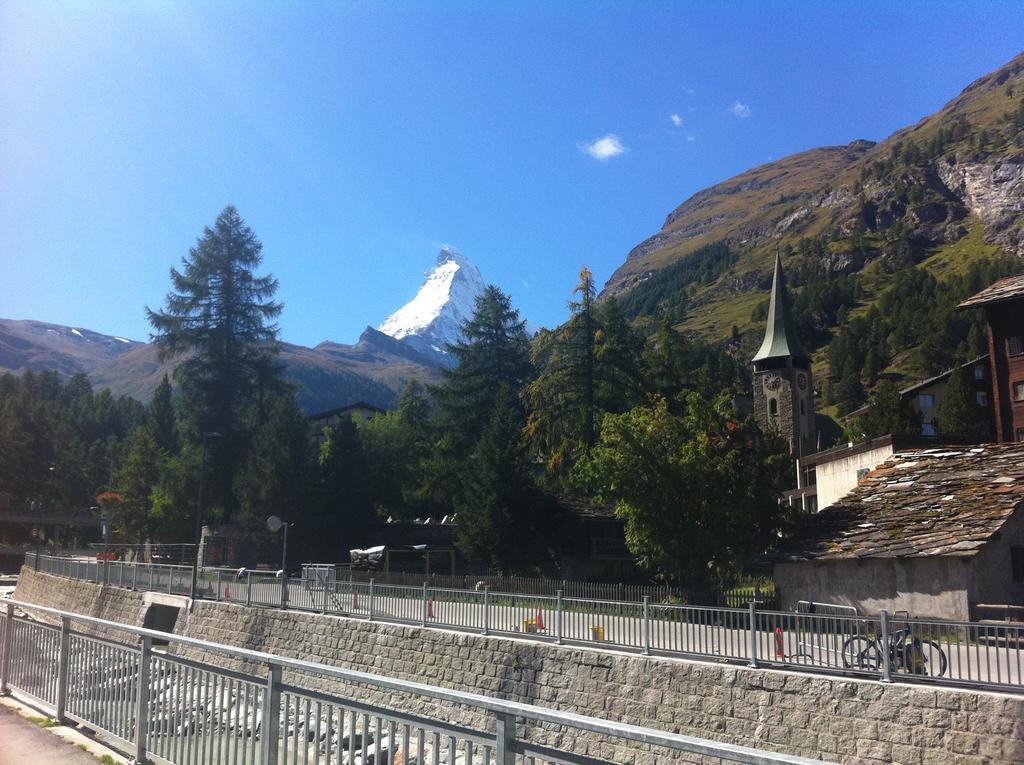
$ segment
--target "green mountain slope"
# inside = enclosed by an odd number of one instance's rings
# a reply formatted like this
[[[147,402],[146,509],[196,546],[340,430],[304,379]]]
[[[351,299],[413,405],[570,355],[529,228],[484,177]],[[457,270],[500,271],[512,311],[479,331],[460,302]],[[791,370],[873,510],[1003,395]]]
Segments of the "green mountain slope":
[[[802,336],[814,351],[818,372],[838,386],[841,377],[858,376],[862,385],[871,386],[881,375],[914,378],[971,351],[980,342],[975,321],[969,317],[949,318],[957,295],[1007,273],[1024,270],[1024,57],[1023,53],[999,69],[977,80],[938,112],[876,144],[866,141],[805,151],[756,168],[695,194],[669,214],[660,232],[636,246],[605,286],[602,297],[615,295],[639,326],[651,326],[667,317],[688,332],[716,342],[728,342],[735,353],[748,356],[760,338],[774,252],[779,248],[796,294],[795,307]],[[895,293],[911,295],[902,300],[899,325],[878,312],[893,309]],[[859,317],[881,326],[868,333],[853,320]]]

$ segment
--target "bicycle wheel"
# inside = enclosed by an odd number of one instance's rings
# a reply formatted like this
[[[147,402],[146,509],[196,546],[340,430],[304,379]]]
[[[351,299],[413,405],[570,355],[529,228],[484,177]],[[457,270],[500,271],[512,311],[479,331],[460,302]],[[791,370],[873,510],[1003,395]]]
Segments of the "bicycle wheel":
[[[875,639],[859,635],[853,635],[845,641],[842,648],[842,658],[844,669],[855,669],[878,670],[881,664],[881,657],[878,644]]]
[[[946,655],[937,642],[932,640],[920,640],[922,654],[924,661],[924,674],[936,677],[944,677],[948,667],[948,660]]]

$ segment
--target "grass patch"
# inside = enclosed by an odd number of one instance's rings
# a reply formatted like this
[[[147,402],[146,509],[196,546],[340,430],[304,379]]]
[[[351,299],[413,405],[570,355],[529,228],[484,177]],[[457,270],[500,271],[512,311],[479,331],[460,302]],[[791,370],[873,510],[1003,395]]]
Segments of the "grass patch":
[[[27,718],[31,722],[41,728],[51,728],[60,725],[56,721],[49,718],[32,716]]]

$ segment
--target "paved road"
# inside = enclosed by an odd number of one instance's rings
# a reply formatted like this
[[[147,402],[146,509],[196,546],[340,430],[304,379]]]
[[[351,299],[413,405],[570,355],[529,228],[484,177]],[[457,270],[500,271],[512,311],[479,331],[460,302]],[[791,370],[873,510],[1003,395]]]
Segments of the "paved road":
[[[0,765],[97,765],[98,760],[75,745],[40,727],[23,717],[6,705],[0,705]]]

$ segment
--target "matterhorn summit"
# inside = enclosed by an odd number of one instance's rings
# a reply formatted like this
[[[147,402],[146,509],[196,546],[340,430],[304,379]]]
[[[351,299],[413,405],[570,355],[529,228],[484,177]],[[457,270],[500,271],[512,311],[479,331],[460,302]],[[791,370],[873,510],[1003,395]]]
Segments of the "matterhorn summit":
[[[427,273],[423,284],[414,298],[387,318],[379,327],[380,332],[405,342],[419,350],[437,358],[443,363],[451,363],[446,347],[463,339],[461,327],[474,314],[476,298],[484,292],[486,285],[479,270],[465,255],[455,248],[447,245],[441,249],[435,266]]]

